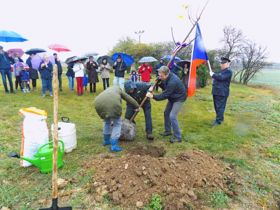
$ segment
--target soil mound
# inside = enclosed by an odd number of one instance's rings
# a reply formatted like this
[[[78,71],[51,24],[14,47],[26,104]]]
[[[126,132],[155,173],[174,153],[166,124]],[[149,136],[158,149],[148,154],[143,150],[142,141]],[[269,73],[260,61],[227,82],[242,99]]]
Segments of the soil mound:
[[[84,167],[94,167],[96,171],[90,186],[89,193],[94,197],[95,201],[100,202],[105,197],[109,198],[113,203],[129,209],[134,209],[144,207],[149,201],[153,194],[159,194],[163,199],[164,209],[188,209],[190,206],[197,207],[201,206],[202,200],[199,195],[200,190],[208,189],[206,191],[217,190],[221,190],[230,195],[235,194],[230,189],[233,179],[232,169],[219,160],[201,151],[196,150],[187,152],[174,157],[153,157],[154,154],[146,153],[149,150],[144,148],[141,149],[137,148],[131,151],[128,155],[121,157],[116,157],[100,158],[85,164]]]

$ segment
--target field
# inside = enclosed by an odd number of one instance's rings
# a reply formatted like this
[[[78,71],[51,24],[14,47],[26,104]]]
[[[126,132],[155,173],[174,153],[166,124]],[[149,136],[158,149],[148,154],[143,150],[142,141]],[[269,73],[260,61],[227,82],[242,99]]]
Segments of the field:
[[[64,156],[64,166],[59,172],[59,177],[65,179],[68,183],[60,192],[60,206],[70,205],[75,209],[162,209],[158,206],[167,206],[165,194],[160,192],[150,197],[148,202],[127,207],[118,202],[109,190],[100,197],[96,196],[97,191],[93,189],[96,183],[96,175],[100,174],[104,176],[102,167],[112,167],[117,164],[115,160],[131,161],[137,159],[139,164],[145,164],[136,157],[143,157],[142,161],[147,160],[148,156],[136,156],[126,159],[134,147],[163,148],[166,152],[164,158],[172,158],[183,153],[191,154],[195,151],[204,154],[200,157],[212,157],[226,168],[228,167],[235,178],[229,187],[235,193],[231,194],[216,187],[210,192],[206,186],[195,189],[190,193],[193,197],[193,203],[184,204],[184,209],[275,209],[279,209],[280,197],[280,140],[280,90],[263,87],[251,87],[235,84],[231,84],[231,94],[228,101],[224,124],[215,128],[211,128],[211,123],[215,116],[210,86],[198,90],[195,97],[188,99],[182,109],[179,119],[183,133],[183,142],[179,144],[170,144],[167,138],[160,137],[159,133],[163,131],[163,112],[166,101],[160,102],[152,101],[152,111],[155,142],[149,143],[145,138],[143,111],[137,117],[137,135],[134,142],[121,142],[124,151],[115,155],[110,153],[106,147],[101,146],[102,138],[102,122],[97,115],[93,107],[93,102],[96,95],[102,91],[101,81],[98,85],[96,94],[92,94],[88,91],[82,96],[78,97],[75,92],[68,91],[66,77],[63,81],[63,90],[59,97],[59,116],[68,116],[76,125],[78,146],[76,150]],[[35,167],[20,168],[18,159],[7,158],[7,153],[14,151],[19,151],[21,139],[21,128],[22,118],[18,113],[20,108],[33,106],[48,111],[48,127],[52,122],[52,97],[42,98],[40,90],[26,94],[18,92],[14,94],[4,94],[3,86],[0,87],[0,207],[7,207],[11,209],[36,209],[50,206],[51,190],[51,174],[40,174]],[[147,171],[156,171],[156,168],[150,168],[146,165]],[[155,164],[162,159],[153,159]],[[188,159],[180,162],[184,164],[188,163]],[[191,176],[194,170],[187,173]],[[194,167],[199,170],[199,164]],[[122,109],[125,110],[125,102]],[[100,158],[110,156],[104,159]],[[161,201],[161,205],[157,204]]]
[[[254,77],[250,83],[253,84],[267,85],[275,87],[280,87],[280,70],[278,69],[265,69],[258,73],[255,78]]]

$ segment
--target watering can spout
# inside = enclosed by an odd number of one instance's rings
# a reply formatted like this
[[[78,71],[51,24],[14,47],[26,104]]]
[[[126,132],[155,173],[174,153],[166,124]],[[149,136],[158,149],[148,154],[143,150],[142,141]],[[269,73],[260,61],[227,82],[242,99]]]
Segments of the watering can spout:
[[[37,167],[41,164],[38,163],[41,161],[37,158],[33,159],[21,156],[20,158],[31,163],[33,165]]]

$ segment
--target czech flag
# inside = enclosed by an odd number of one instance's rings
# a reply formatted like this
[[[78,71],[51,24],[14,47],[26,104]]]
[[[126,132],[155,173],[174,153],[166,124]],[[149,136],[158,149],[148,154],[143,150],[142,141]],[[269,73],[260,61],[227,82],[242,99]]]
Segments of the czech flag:
[[[194,95],[195,94],[196,86],[196,71],[198,66],[208,61],[208,58],[205,47],[204,46],[200,29],[198,22],[196,25],[196,35],[193,48],[191,63],[189,78],[188,87],[188,97],[190,97]]]

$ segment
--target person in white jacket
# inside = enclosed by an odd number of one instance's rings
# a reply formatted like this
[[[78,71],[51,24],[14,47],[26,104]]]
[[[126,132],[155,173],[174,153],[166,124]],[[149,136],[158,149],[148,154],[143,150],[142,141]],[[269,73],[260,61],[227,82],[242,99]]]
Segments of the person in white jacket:
[[[75,76],[77,84],[77,94],[78,96],[83,95],[83,80],[85,68],[84,63],[83,65],[82,60],[79,60],[74,64],[73,69],[74,73],[75,71]]]

